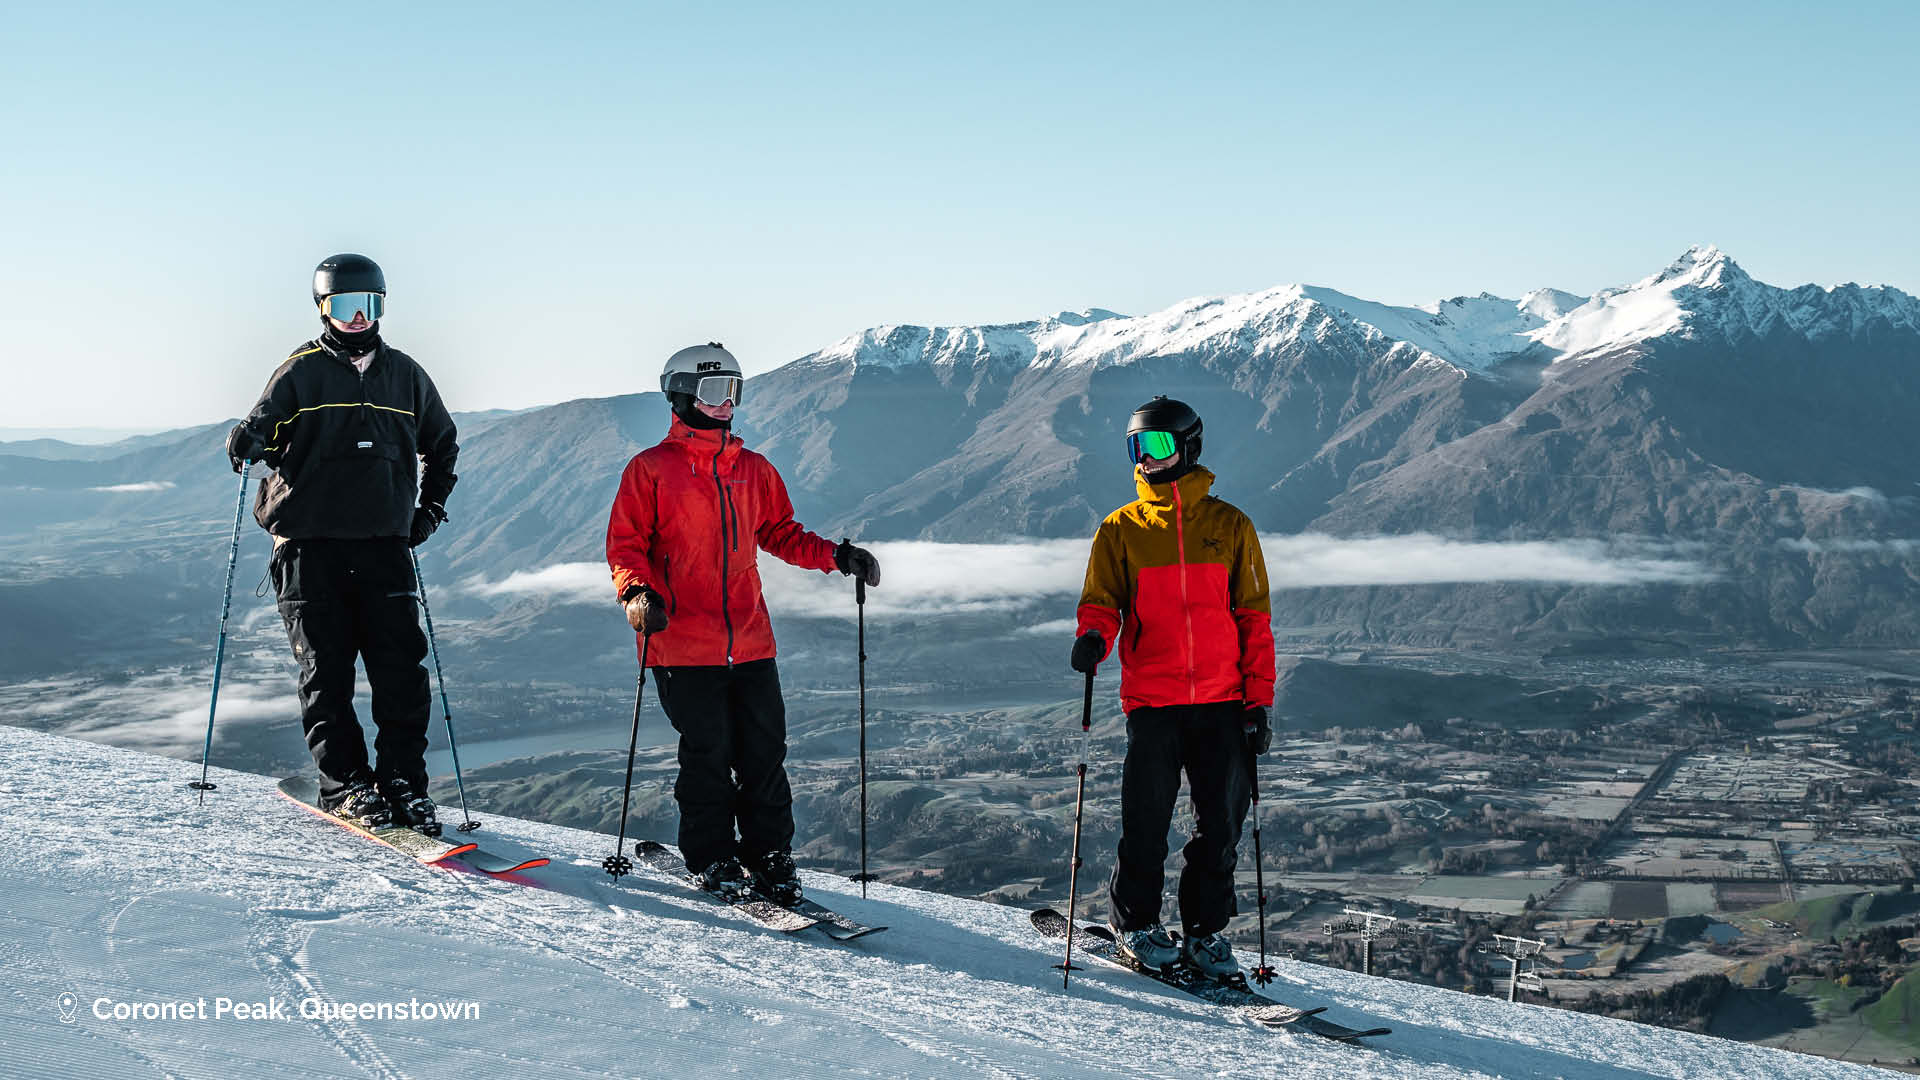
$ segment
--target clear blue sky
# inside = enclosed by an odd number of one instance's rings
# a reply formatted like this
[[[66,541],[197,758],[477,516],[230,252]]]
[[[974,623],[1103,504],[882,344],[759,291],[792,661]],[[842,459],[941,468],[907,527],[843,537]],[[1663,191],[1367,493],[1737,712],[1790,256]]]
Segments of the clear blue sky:
[[[762,371],[871,324],[1006,322],[1088,305],[1142,313],[1184,298],[1302,281],[1401,304],[1484,290],[1512,296],[1542,284],[1583,293],[1650,274],[1694,242],[1715,242],[1763,281],[1887,284],[1920,291],[1919,4],[1001,4],[944,5],[364,5],[34,4],[10,10],[0,40],[0,112],[6,131],[0,264],[8,392],[0,396],[0,426],[176,426],[243,412],[278,359],[316,328],[307,275],[322,255],[355,249],[383,262],[392,288],[388,338],[423,360],[455,409],[518,406],[651,388],[672,349],[717,337]]]

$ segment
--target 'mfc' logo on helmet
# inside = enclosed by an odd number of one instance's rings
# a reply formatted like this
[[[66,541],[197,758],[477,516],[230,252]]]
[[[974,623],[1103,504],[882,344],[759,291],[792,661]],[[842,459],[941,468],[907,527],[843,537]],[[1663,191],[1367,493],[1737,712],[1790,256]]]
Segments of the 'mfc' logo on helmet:
[[[723,369],[724,365],[721,361],[704,361],[698,363],[696,367],[696,372],[703,372]]]

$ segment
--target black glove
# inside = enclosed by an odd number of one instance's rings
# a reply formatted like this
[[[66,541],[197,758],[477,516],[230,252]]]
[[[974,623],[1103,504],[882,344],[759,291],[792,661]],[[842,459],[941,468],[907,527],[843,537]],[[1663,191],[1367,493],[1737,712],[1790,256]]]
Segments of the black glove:
[[[232,428],[226,440],[226,451],[235,474],[243,471],[247,464],[261,458],[260,452],[261,446],[260,440],[247,423],[241,422]]]
[[[1093,674],[1106,653],[1106,645],[1101,635],[1096,631],[1089,631],[1077,638],[1072,649],[1070,663],[1072,668],[1080,673]]]
[[[868,587],[877,587],[880,582],[880,569],[877,559],[868,550],[852,545],[848,539],[843,539],[834,551],[835,566],[844,575],[856,575],[862,578]]]
[[[1259,706],[1248,707],[1245,713],[1243,730],[1251,753],[1256,756],[1264,755],[1269,749],[1272,741],[1272,731],[1267,708]]]
[[[628,590],[623,600],[623,605],[631,628],[638,633],[651,634],[660,632],[666,629],[669,619],[666,601],[660,594],[646,586],[635,586]]]
[[[425,542],[447,518],[445,511],[438,503],[423,503],[416,509],[412,522],[409,537],[410,546],[417,547]]]

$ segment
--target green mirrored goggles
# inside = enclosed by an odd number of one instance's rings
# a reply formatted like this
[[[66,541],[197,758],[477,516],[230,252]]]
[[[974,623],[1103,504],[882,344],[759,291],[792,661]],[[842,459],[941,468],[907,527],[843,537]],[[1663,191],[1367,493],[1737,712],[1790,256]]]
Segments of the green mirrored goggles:
[[[1178,439],[1173,433],[1164,431],[1141,431],[1128,436],[1128,448],[1130,459],[1136,465],[1147,459],[1164,460],[1173,456],[1178,451]]]

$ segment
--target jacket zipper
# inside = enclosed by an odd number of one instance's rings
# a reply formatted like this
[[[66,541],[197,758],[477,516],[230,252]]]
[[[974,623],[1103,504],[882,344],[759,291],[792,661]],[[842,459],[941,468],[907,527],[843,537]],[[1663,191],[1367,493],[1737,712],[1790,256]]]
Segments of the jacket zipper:
[[[730,669],[733,665],[734,628],[731,619],[728,598],[730,583],[730,556],[732,543],[728,517],[728,502],[726,490],[718,468],[719,461],[725,447],[725,437],[723,433],[720,451],[716,452],[712,461],[712,472],[720,502],[720,510],[722,530],[722,556],[721,607],[727,636],[726,659]]]
[[[1180,591],[1186,642],[1185,663],[1188,689],[1187,704],[1195,703],[1196,692],[1194,682],[1194,644],[1184,550],[1184,511],[1183,502],[1177,481],[1172,485],[1174,497],[1178,571],[1180,580]]]
[[[360,413],[361,421],[361,429],[371,444],[375,434],[374,427],[376,419],[374,412],[371,408],[366,408]],[[362,406],[371,406],[371,401],[366,384],[366,371],[357,371]]]
[[[736,504],[732,498],[729,485],[723,488],[723,493],[732,522],[731,549],[735,551],[740,551],[739,539],[740,535],[740,516]]]

